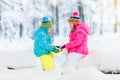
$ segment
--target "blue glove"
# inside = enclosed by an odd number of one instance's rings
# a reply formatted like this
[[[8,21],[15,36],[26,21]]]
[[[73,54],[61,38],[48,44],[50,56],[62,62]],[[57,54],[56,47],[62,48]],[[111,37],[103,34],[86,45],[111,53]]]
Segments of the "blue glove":
[[[62,48],[59,46],[54,46],[57,48]]]
[[[54,48],[53,52],[57,53],[61,51],[57,48]]]

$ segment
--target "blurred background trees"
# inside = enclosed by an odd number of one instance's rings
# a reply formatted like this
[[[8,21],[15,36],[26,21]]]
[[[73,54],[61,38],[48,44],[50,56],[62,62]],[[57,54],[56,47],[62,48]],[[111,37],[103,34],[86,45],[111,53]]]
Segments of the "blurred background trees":
[[[73,11],[79,11],[80,13],[80,18],[82,22],[85,22],[90,26],[91,30],[91,35],[102,35],[106,33],[119,33],[120,31],[120,7],[119,9],[120,1],[118,0],[1,0],[0,3],[0,39],[7,39],[11,41],[12,41],[15,39],[19,39],[28,38],[33,39],[33,34],[35,29],[39,27],[40,27],[41,22],[41,18],[44,16],[47,16],[51,20],[54,25],[54,31],[53,35],[56,36],[68,36],[69,32],[69,26],[67,22],[68,19]]]

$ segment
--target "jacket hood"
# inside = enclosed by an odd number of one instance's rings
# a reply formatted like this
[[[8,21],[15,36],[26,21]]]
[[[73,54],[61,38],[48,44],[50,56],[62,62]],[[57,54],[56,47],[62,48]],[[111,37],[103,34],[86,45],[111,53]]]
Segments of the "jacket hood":
[[[82,22],[79,24],[75,24],[76,28],[76,30],[82,32],[82,33],[87,35],[90,34],[90,29],[87,24],[86,24]]]
[[[35,37],[39,34],[41,33],[39,32],[43,32],[47,34],[47,32],[49,28],[38,28],[34,33],[34,37]]]

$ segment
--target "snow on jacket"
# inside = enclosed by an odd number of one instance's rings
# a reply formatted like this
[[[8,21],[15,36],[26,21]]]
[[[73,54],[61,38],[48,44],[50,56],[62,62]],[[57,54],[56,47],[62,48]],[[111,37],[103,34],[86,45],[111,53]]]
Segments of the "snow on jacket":
[[[88,35],[90,34],[90,30],[88,26],[84,23],[79,23],[81,24],[75,24],[75,30],[74,31],[70,33],[69,38],[70,36],[70,40],[69,43],[68,43],[65,45],[68,50],[68,53],[75,52],[79,54],[87,55],[88,53],[88,49],[87,45]]]
[[[54,46],[50,45],[52,44],[52,40],[51,36],[47,34],[46,30],[43,28],[38,28],[34,33],[34,52],[37,57],[40,57],[41,55],[48,54],[51,52],[49,51],[54,51]]]

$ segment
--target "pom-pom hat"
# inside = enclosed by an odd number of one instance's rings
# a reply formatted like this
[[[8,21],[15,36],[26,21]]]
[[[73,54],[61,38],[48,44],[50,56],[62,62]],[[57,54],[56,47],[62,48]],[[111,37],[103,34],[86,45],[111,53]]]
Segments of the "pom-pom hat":
[[[73,15],[68,19],[68,22],[73,23],[80,23],[80,21],[79,12],[75,11],[71,14]]]

